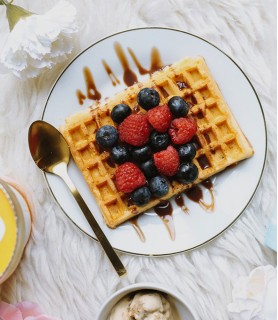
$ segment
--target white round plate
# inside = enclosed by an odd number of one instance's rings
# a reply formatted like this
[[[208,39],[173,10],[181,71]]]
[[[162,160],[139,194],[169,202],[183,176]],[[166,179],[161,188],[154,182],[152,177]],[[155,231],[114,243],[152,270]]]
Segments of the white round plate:
[[[172,201],[174,222],[177,238],[173,241],[161,219],[156,214],[144,214],[140,216],[138,222],[146,237],[146,241],[142,242],[130,223],[126,223],[114,230],[108,228],[103,221],[97,205],[82,176],[72,160],[69,166],[69,173],[85,201],[95,216],[114,248],[128,253],[144,255],[167,255],[193,249],[213,239],[229,227],[243,212],[251,200],[258,186],[264,167],[266,152],[266,130],[263,112],[257,95],[252,85],[243,72],[235,62],[219,49],[205,40],[191,34],[177,30],[162,28],[142,28],[117,33],[101,40],[92,45],[77,56],[62,73],[54,85],[47,100],[43,114],[42,119],[59,128],[63,123],[66,117],[89,106],[94,101],[86,99],[81,106],[75,92],[79,89],[86,94],[86,85],[82,68],[87,67],[91,70],[97,88],[101,93],[103,98],[108,97],[120,91],[126,87],[123,80],[123,68],[114,49],[115,42],[120,43],[128,60],[130,67],[137,75],[139,80],[143,80],[149,75],[141,76],[127,49],[131,48],[143,67],[150,68],[150,54],[154,46],[158,49],[164,64],[170,64],[181,59],[186,56],[203,56],[241,128],[253,146],[255,153],[253,157],[241,162],[235,167],[225,171],[214,178],[215,200],[215,210],[209,214],[197,204],[184,197],[190,214],[187,214]],[[53,195],[63,210],[73,223],[90,236],[95,237],[68,189],[60,179],[54,175],[46,174],[46,180]],[[103,65],[102,60],[106,61],[120,81],[119,85],[113,86]],[[210,192],[202,187],[205,201],[210,202]]]

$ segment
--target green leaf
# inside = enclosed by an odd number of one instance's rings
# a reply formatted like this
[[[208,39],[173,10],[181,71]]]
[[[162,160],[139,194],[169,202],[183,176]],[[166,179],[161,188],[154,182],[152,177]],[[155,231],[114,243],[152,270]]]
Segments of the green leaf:
[[[10,4],[6,4],[6,14],[8,19],[10,31],[13,29],[16,24],[20,19],[25,18],[33,14],[33,13],[30,12],[19,6],[14,5]],[[1,1],[3,0],[0,0]]]

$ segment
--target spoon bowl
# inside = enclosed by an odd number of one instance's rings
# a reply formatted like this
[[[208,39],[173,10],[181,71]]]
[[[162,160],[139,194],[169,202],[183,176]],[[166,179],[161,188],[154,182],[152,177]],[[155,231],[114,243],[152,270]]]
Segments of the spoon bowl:
[[[48,123],[40,120],[34,122],[30,127],[28,136],[30,152],[37,166],[42,170],[49,173],[53,173],[53,170],[57,164],[62,163],[68,164],[70,157],[70,152],[67,143],[62,135],[58,130]]]
[[[28,138],[29,145],[31,156],[38,167],[45,172],[58,175],[66,184],[77,202],[85,217],[95,234],[112,264],[119,276],[125,275],[126,270],[118,256],[106,237],[93,215],[68,175],[67,168],[70,158],[70,151],[66,141],[60,132],[55,127],[44,121],[39,120],[32,123],[29,129]]]

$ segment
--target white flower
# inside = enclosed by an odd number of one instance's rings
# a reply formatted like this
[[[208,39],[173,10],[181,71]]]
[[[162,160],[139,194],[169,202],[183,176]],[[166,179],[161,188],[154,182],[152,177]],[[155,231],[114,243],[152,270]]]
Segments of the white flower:
[[[277,270],[272,265],[266,266],[255,268],[248,277],[240,277],[235,284],[232,294],[233,298],[233,302],[228,305],[228,310],[233,320],[276,320],[277,306],[276,307],[277,298],[277,287],[276,283],[277,277]]]
[[[41,15],[33,14],[29,16],[21,18],[16,24],[10,33],[8,38],[0,55],[0,62],[17,76],[23,79],[36,77],[46,69],[50,69],[56,64],[66,60],[67,56],[73,49],[72,35],[78,31],[78,27],[76,21],[76,9],[66,1],[62,0],[54,7],[46,13]]]

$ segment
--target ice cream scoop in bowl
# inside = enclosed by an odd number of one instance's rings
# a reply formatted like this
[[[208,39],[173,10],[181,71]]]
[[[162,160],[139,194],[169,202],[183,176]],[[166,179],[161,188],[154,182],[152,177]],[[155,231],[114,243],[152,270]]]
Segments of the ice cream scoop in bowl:
[[[185,303],[184,299],[171,288],[164,285],[149,283],[139,283],[137,284],[133,284],[118,291],[105,301],[96,319],[99,320],[120,320],[143,319],[153,320],[157,319],[166,320],[195,320],[196,317],[190,307]]]

